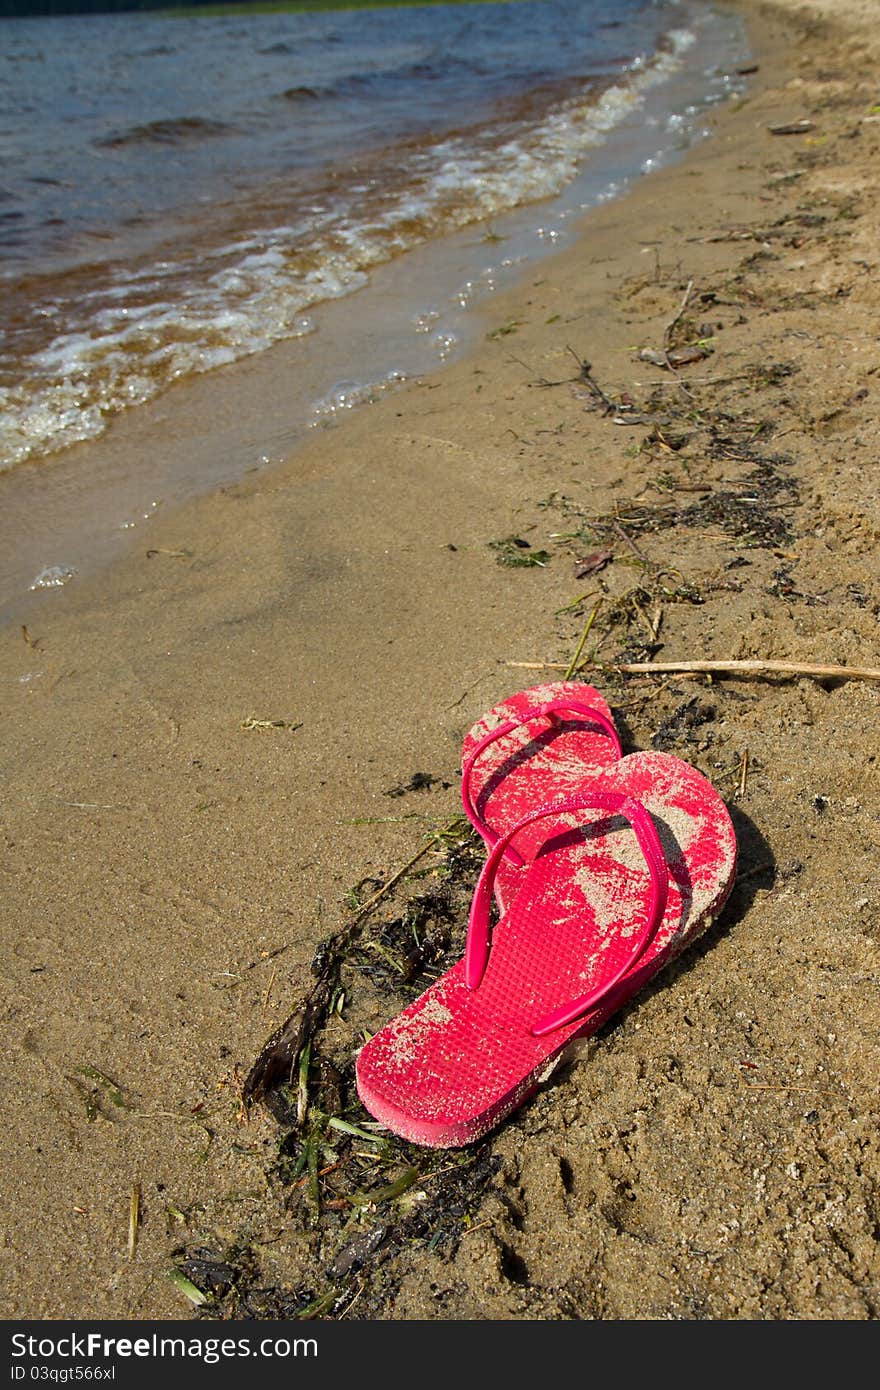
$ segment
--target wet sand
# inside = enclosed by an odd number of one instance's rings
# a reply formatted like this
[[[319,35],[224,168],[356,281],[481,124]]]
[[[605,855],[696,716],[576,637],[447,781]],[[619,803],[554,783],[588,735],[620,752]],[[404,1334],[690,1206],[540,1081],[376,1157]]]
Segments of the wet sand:
[[[367,878],[381,883],[457,812],[460,742],[473,721],[505,694],[565,668],[600,591],[597,660],[747,658],[880,666],[877,495],[877,157],[880,141],[869,4],[835,5],[832,28],[817,5],[749,7],[759,70],[749,96],[716,113],[714,139],[585,220],[580,242],[490,305],[485,337],[468,359],[389,396],[315,437],[288,458],[161,517],[108,570],[44,598],[2,634],[4,809],[4,1316],[180,1318],[191,1306],[166,1275],[183,1251],[247,1252],[250,1274],[218,1292],[218,1308],[240,1313],[245,1283],[271,1285],[297,1310],[328,1292],[327,1314],[391,1318],[868,1318],[880,1309],[878,1082],[878,682],[591,676],[615,709],[628,751],[658,745],[699,765],[729,800],[741,838],[741,880],[718,926],[481,1148],[481,1173],[448,1237],[394,1239],[406,1208],[364,1213],[352,1228],[327,1199],[320,1222],[275,1166],[282,1131],[261,1105],[243,1122],[241,1083],[264,1041],[304,996],[316,947],[350,914],[349,890]],[[387,1018],[391,1000],[354,970],[334,1040],[341,1057]],[[490,542],[514,535],[551,554],[546,566],[505,568]],[[694,338],[710,354],[673,372],[637,355]],[[259,363],[223,372],[224,410],[252,386]],[[615,559],[598,574],[577,580],[574,562],[607,541]],[[340,1254],[382,1222],[388,1230],[371,1254],[339,1264]],[[615,407],[610,412],[579,373],[571,348]],[[131,1190],[138,1189],[141,1219],[129,1250]],[[432,785],[390,797],[421,771]],[[804,119],[810,129],[782,136],[769,131]],[[174,418],[188,419],[181,387]]]

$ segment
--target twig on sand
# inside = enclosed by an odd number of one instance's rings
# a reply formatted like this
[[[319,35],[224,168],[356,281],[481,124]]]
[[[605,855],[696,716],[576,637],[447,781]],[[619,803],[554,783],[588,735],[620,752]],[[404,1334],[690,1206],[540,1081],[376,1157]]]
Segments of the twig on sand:
[[[571,345],[565,345],[578,364],[582,378],[585,383],[601,401],[605,409],[605,414],[613,414],[618,410],[614,403],[601,388],[593,377],[591,364],[587,359],[581,358]]]
[[[566,671],[565,680],[569,680],[574,672],[577,668],[585,642],[593,625],[604,597],[600,596],[593,608],[587,621],[575,653]]]
[[[445,708],[449,709],[453,709],[459,706],[469,694],[491,674],[491,672],[483,672],[471,685],[466,688],[458,698]]]
[[[688,283],[684,296],[676,313],[665,328],[664,335],[664,345],[667,352],[671,345],[673,330],[681,319],[687,306],[694,287],[694,282],[692,278]]]
[[[273,966],[272,972],[269,981],[268,985],[265,991],[262,1003],[261,1013],[264,1014],[267,1012],[269,999],[276,975],[277,971],[277,966]]]
[[[134,1183],[131,1188],[129,1210],[128,1251],[128,1259],[132,1261],[135,1257],[137,1241],[137,1235],[140,1222],[140,1214],[141,1192],[139,1183]]]
[[[770,860],[758,864],[737,874],[735,882],[738,884],[756,877],[768,872],[771,872],[775,874],[776,866],[774,861]]]
[[[611,523],[613,528],[624,542],[633,552],[640,561],[647,565],[652,563],[647,555],[624,529],[620,524],[616,517],[611,517]]]
[[[515,356],[511,356],[510,360],[523,367],[533,375],[536,379],[530,384],[540,388],[549,388],[568,384],[579,379],[578,377],[572,378],[571,377],[552,381],[542,376],[538,376],[532,367],[522,359]]]
[[[748,748],[743,752],[739,774],[739,779],[737,789],[737,795],[741,798],[745,795],[747,784],[749,761],[749,757]]]
[[[810,677],[820,680],[829,679],[880,681],[880,668],[864,668],[830,664],[801,663],[775,660],[743,659],[669,662],[605,663],[583,663],[578,670],[603,670],[628,674],[662,674],[666,673],[699,674],[724,673],[734,675],[770,675],[777,674]],[[509,661],[505,665],[522,669],[551,669],[566,670],[566,664],[559,662],[531,662]]]

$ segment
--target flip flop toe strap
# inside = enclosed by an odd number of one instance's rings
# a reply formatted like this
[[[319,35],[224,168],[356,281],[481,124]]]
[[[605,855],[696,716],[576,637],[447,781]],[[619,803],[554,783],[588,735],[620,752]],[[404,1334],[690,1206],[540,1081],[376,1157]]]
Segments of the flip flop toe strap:
[[[499,836],[477,812],[471,786],[474,767],[478,759],[492,744],[512,731],[534,720],[545,718],[553,725],[558,724],[560,714],[571,714],[597,726],[611,739],[618,759],[622,756],[622,749],[616,729],[612,721],[600,711],[582,703],[562,697],[527,709],[492,730],[479,741],[464,763],[462,771],[462,795],[465,812],[470,822],[490,846],[494,846]],[[519,867],[526,862],[521,854],[508,843],[504,854],[508,861]]]
[[[650,897],[645,923],[634,939],[630,955],[615,973],[589,992],[555,1009],[538,1020],[530,1029],[532,1035],[541,1036],[574,1021],[595,1007],[619,982],[639,958],[663,919],[668,895],[668,869],[658,833],[649,812],[634,798],[615,791],[590,791],[540,807],[525,816],[503,836],[496,838],[478,881],[470,910],[464,960],[465,983],[470,990],[477,989],[484,976],[491,950],[490,911],[495,878],[510,841],[524,827],[541,819],[586,810],[601,810],[621,815],[629,821],[646,862],[650,879]]]

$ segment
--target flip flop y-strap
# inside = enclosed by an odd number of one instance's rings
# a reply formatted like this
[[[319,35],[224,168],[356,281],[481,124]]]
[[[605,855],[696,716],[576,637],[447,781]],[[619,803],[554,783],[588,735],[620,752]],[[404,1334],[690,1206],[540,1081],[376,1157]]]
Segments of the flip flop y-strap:
[[[554,833],[559,834],[558,816],[585,810],[603,810],[623,817],[629,821],[646,862],[650,879],[650,895],[645,921],[640,932],[634,935],[631,952],[614,973],[589,992],[552,1010],[532,1025],[530,1032],[538,1038],[571,1023],[590,1011],[609,994],[640,957],[663,919],[667,903],[669,879],[668,868],[659,837],[650,813],[634,798],[619,792],[594,790],[542,806],[525,816],[503,836],[496,839],[479,878],[470,909],[464,958],[464,980],[469,991],[477,989],[484,976],[491,950],[490,911],[495,878],[510,841],[526,825],[550,816],[557,817]]]
[[[472,792],[472,778],[475,765],[480,756],[495,742],[514,730],[534,720],[547,719],[551,725],[560,725],[560,714],[572,715],[599,726],[612,742],[617,758],[622,757],[622,748],[614,723],[600,711],[575,700],[559,698],[526,709],[489,732],[480,740],[464,762],[462,770],[462,797],[465,812],[470,822],[491,848],[499,841],[499,835],[478,813]],[[508,862],[519,868],[527,861],[510,843],[513,834],[536,817],[525,817],[505,838],[504,855]]]

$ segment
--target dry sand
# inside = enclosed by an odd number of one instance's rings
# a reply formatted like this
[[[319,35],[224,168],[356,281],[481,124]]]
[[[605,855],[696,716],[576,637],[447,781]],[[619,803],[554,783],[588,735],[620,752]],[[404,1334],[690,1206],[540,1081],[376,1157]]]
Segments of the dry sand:
[[[741,838],[741,878],[723,920],[477,1152],[448,1160],[456,1189],[427,1154],[390,1148],[375,1168],[334,1130],[321,1150],[322,1216],[290,1177],[303,1136],[287,1138],[288,1172],[275,1162],[284,1131],[260,1104],[243,1123],[240,1084],[266,1038],[305,995],[317,945],[347,917],[346,893],[365,878],[383,882],[420,847],[424,830],[456,815],[460,741],[473,720],[505,693],[554,674],[508,662],[568,662],[599,591],[599,660],[757,657],[880,667],[878,233],[880,99],[871,52],[880,7],[875,3],[748,6],[760,68],[748,96],[716,114],[714,139],[586,220],[580,242],[496,303],[479,352],[319,435],[289,461],[168,515],[112,569],[55,595],[2,635],[4,1035],[2,1282],[5,1317],[186,1317],[191,1306],[166,1274],[180,1261],[225,1315],[299,1313],[317,1298],[325,1315],[375,1318],[864,1319],[879,1308],[880,684],[854,681],[592,677],[606,691],[630,749],[660,745],[699,765],[729,800]],[[363,1120],[350,1098],[351,1050],[407,996],[399,981],[386,987],[366,950],[345,966],[346,999],[320,1044],[343,1070],[312,1077],[311,1101]],[[466,892],[477,860],[458,850],[450,890],[435,852],[405,893]],[[671,373],[636,353],[710,336],[711,356]],[[545,567],[505,568],[488,543],[514,534],[551,553]],[[352,1172],[368,1190],[407,1176],[407,1162],[420,1174],[408,1192],[352,1207]],[[600,574],[576,580],[574,561],[606,542],[616,557]],[[606,414],[567,349],[584,358],[616,409]],[[386,947],[400,921],[384,906],[368,930]],[[231,400],[248,376],[231,369],[220,381]],[[139,1191],[140,1223],[129,1250],[131,1190]],[[438,959],[459,940],[460,915],[438,946]],[[809,131],[773,136],[768,128],[804,119]],[[420,770],[437,781],[393,797]]]

